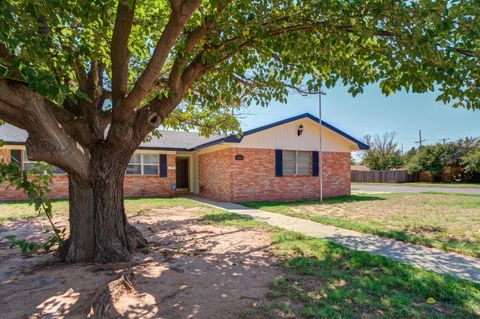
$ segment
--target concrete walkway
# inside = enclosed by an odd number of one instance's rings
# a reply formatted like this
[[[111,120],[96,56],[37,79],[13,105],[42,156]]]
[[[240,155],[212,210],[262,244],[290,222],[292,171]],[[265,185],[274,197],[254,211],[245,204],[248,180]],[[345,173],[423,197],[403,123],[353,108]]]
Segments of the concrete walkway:
[[[244,206],[232,203],[223,202],[219,202],[197,196],[189,196],[189,198],[208,205],[231,212],[252,217],[257,220],[292,231],[301,233],[310,236],[324,239],[338,243],[355,250],[363,251],[378,255],[382,255],[394,260],[413,265],[414,267],[421,268],[443,274],[448,274],[460,278],[480,282],[480,259],[421,246],[383,238],[376,236],[322,224],[307,220],[291,217],[276,213],[269,212],[257,209],[248,208]]]

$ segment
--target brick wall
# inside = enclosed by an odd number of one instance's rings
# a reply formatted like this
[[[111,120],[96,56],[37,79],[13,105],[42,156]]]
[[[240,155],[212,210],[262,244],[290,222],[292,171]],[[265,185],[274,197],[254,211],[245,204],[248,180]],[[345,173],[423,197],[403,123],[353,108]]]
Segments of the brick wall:
[[[351,154],[347,152],[323,152],[323,173],[324,195],[328,197],[331,196],[337,196],[350,194],[351,178]]]
[[[170,188],[176,183],[175,158],[176,158],[174,154],[167,154],[167,167],[168,165],[167,177],[151,176],[135,176],[127,175],[124,180],[124,193],[125,197],[140,197],[171,196],[175,195],[175,191]],[[68,198],[68,177],[65,175],[57,175],[52,177],[52,182],[49,187],[52,191],[50,197],[54,199],[61,199]],[[0,184],[0,201],[26,200],[27,198],[22,191],[11,187],[7,188],[5,184]],[[7,162],[10,160],[10,150],[2,150],[0,153],[0,160],[4,157]]]
[[[204,154],[198,155],[198,167],[199,189],[200,195],[222,201],[232,201],[231,182],[232,156],[231,149],[226,149]]]
[[[4,161],[8,163],[10,162],[10,149],[0,149],[0,161]]]
[[[49,198],[55,199],[59,199],[68,198],[68,177],[65,175],[52,176],[52,183],[50,184],[50,188],[52,191]],[[6,187],[6,184],[0,184],[0,201],[6,201],[25,200],[29,198],[24,194],[22,190],[17,190],[13,187]]]
[[[199,155],[198,160],[199,191],[201,195],[223,201],[284,200],[306,198],[317,198],[319,194],[319,178],[312,175],[275,177],[275,151],[271,149],[231,148]],[[175,154],[167,154],[168,173],[166,179],[158,176],[125,176],[124,191],[126,197],[171,196],[176,194],[170,187],[176,183],[175,168]],[[324,196],[336,196],[350,193],[350,153],[332,152],[323,152],[324,166]],[[51,186],[52,192],[52,198],[68,198],[68,176],[54,176]],[[4,185],[0,185],[0,200],[18,200],[25,199],[23,193],[12,188],[6,189]],[[237,154],[244,155],[244,161],[234,160]],[[4,151],[5,157],[9,158],[8,154]]]
[[[50,197],[54,199],[68,198],[68,180],[67,176],[63,175],[57,175],[52,177],[52,182],[50,186],[51,191]],[[0,184],[0,201],[4,201],[25,200],[29,198],[21,190],[17,190],[13,187],[9,187],[5,184]],[[0,160],[10,163],[11,154],[10,149],[1,149],[0,154]]]
[[[237,202],[246,201],[271,200],[286,200],[306,198],[317,198],[319,194],[319,178],[311,175],[299,176],[289,176],[275,177],[275,150],[270,149],[231,148],[201,155],[199,157],[200,195],[220,200]],[[350,194],[350,153],[330,152],[323,152],[324,196],[330,196]],[[234,160],[237,154],[244,155],[244,160]]]

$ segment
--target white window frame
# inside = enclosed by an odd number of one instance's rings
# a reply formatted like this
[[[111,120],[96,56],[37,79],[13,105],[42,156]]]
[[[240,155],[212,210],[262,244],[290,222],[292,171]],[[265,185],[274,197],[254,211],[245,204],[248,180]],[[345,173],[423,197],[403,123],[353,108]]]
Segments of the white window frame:
[[[310,151],[287,150],[286,150],[283,150],[282,159],[282,168],[283,174],[281,175],[288,176],[309,176],[311,173],[310,167],[312,158],[312,155]],[[293,174],[289,173],[285,173],[285,169],[284,164],[286,162],[292,163],[294,162],[295,164],[295,171]],[[303,173],[305,172],[299,173],[299,167],[298,163],[300,162],[303,163],[307,163],[308,171],[309,172]],[[285,160],[285,152],[294,152],[295,156],[295,161],[290,160]],[[299,161],[299,157],[298,154],[301,153],[307,153],[308,157],[308,161]]]
[[[22,156],[21,160],[22,164],[22,167],[25,171],[26,169],[25,164],[31,164],[33,165],[37,162],[35,161],[30,161],[28,158],[26,150],[23,150],[22,155],[20,156]]]
[[[22,150],[21,159],[21,166],[23,170],[26,170],[25,165],[26,164],[32,164],[34,165],[36,163],[43,163],[45,162],[36,161],[32,161],[28,159],[27,152],[26,150]],[[66,175],[66,172],[62,170],[64,172],[62,173],[56,173],[53,171],[54,167],[55,166],[50,164],[52,167],[52,174],[55,176],[61,176]]]
[[[138,155],[140,158],[140,162],[133,162],[133,163],[129,161],[128,165],[140,165],[140,174],[129,174],[126,170],[126,175],[129,176],[159,176],[160,174],[160,161],[159,156],[161,154],[147,153],[135,153],[132,156]],[[144,155],[152,155],[156,156],[157,160],[157,164],[148,163],[144,163]],[[144,167],[145,166],[156,166],[157,168],[157,173],[155,174],[145,174]]]

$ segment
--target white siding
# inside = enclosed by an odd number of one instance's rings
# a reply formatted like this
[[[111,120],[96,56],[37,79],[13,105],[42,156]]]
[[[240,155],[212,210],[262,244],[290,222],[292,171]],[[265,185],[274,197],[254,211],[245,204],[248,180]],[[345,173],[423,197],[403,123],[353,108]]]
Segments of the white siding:
[[[233,147],[257,148],[268,149],[301,150],[309,151],[319,149],[319,124],[307,118],[304,118],[299,120],[291,122],[249,135],[245,136],[240,143],[234,143],[230,145]],[[323,151],[340,152],[349,152],[359,150],[358,145],[346,138],[334,132],[327,128],[323,127],[322,132]],[[303,127],[303,134],[298,137],[297,130],[301,124]]]

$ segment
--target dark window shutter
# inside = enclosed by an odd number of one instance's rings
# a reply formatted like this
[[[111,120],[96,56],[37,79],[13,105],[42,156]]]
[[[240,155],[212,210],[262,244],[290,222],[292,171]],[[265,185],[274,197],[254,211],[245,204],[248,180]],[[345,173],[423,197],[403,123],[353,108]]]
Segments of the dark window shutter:
[[[317,151],[313,151],[312,154],[312,176],[319,176],[319,152]]]
[[[281,150],[275,150],[275,176],[277,176],[278,177],[283,175],[283,151]]]
[[[165,154],[160,154],[160,177],[167,177],[167,155]]]

